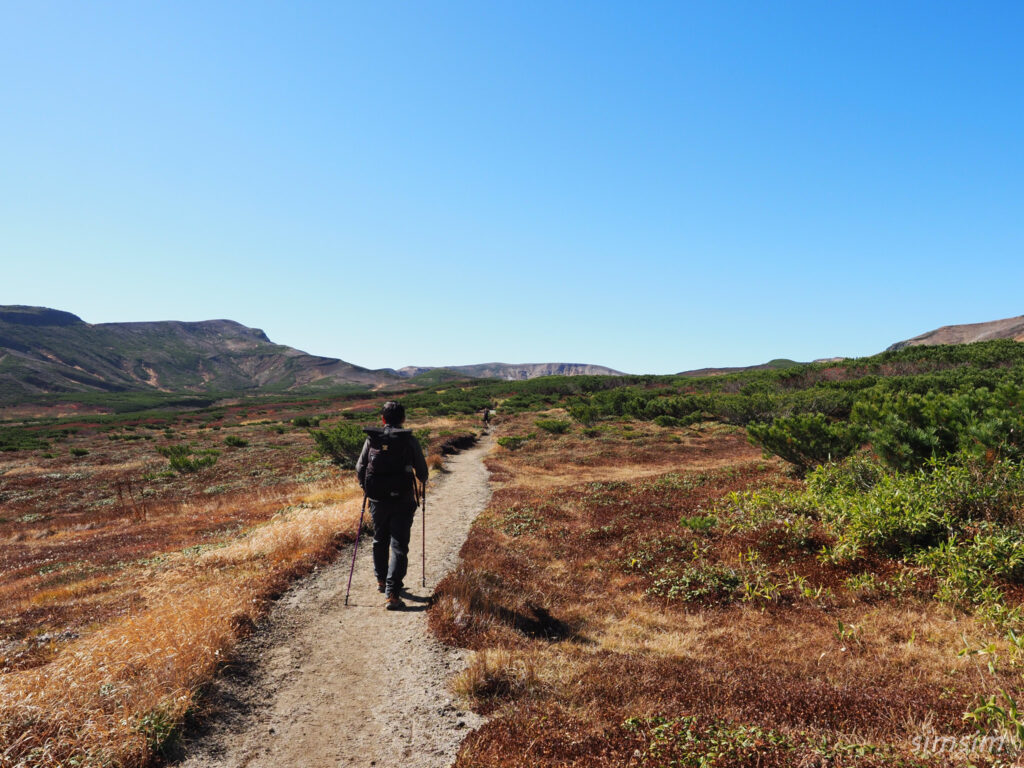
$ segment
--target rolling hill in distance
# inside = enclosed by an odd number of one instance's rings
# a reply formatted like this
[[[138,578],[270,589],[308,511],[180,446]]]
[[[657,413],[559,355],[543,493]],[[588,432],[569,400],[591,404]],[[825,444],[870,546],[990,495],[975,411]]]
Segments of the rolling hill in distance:
[[[1024,343],[1024,315],[1010,318],[986,322],[943,326],[889,346],[885,351],[897,351],[912,346],[925,346],[962,344],[1001,339],[1010,339]],[[677,375],[697,377],[720,375],[760,369],[783,369],[806,364],[784,358],[757,365],[734,367],[711,367],[681,372]],[[845,359],[841,357],[820,358],[812,362],[829,362]]]
[[[911,346],[969,343],[999,339],[1012,339],[1016,341],[1024,341],[1024,315],[987,322],[944,326],[903,341],[898,342],[890,346],[887,351],[896,351]]]
[[[741,372],[751,370],[783,369],[803,365],[804,363],[787,359],[775,359],[766,363],[747,366],[715,367],[708,367],[680,372],[676,375],[697,378],[701,377],[722,375]]]

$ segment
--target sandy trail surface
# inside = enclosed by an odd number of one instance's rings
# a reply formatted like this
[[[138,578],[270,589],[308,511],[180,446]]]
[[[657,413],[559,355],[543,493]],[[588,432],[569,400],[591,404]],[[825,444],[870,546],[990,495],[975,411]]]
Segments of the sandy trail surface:
[[[264,625],[242,644],[235,660],[216,683],[210,697],[212,712],[186,740],[180,768],[200,768],[360,766],[430,768],[450,765],[464,736],[481,722],[476,715],[462,709],[449,690],[450,678],[465,664],[465,653],[440,644],[428,633],[425,612],[433,586],[455,565],[470,525],[489,500],[488,474],[481,460],[492,444],[486,436],[478,446],[449,458],[446,475],[430,486],[427,502],[427,588],[421,587],[421,512],[417,512],[412,535],[405,612],[387,612],[376,588],[368,536],[360,543],[349,606],[343,605],[352,549],[342,552],[335,562],[295,585],[276,603]]]

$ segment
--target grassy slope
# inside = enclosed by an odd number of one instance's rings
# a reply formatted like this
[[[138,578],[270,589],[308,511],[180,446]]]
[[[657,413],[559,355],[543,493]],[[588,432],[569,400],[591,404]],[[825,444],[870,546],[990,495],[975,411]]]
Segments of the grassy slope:
[[[437,368],[416,375],[403,381],[406,386],[429,387],[459,381],[466,381],[468,377],[464,374],[448,368]]]

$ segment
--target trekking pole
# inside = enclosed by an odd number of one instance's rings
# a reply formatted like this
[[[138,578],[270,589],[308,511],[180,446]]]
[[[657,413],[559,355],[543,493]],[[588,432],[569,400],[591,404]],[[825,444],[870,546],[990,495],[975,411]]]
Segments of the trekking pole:
[[[426,587],[425,570],[425,551],[426,529],[425,525],[426,509],[426,480],[422,484],[422,538],[422,587]]]
[[[367,497],[364,492],[364,494],[354,547],[350,572],[344,604],[347,607],[349,602],[349,597],[358,548],[359,541],[361,537],[361,532]]]

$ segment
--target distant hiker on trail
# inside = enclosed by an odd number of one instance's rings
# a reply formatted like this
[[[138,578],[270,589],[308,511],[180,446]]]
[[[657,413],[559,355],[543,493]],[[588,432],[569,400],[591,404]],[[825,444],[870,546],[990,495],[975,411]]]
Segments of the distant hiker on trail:
[[[356,466],[357,477],[368,498],[374,527],[373,558],[378,590],[386,595],[385,609],[400,610],[406,606],[400,596],[408,565],[408,551],[413,519],[417,508],[416,479],[424,484],[428,478],[428,469],[420,446],[410,430],[401,428],[405,419],[405,409],[400,403],[389,401],[383,405],[382,416],[383,428],[366,428],[368,434]]]
[[[482,414],[482,421],[485,429],[489,426],[490,422],[491,408],[488,406],[483,409]]]

